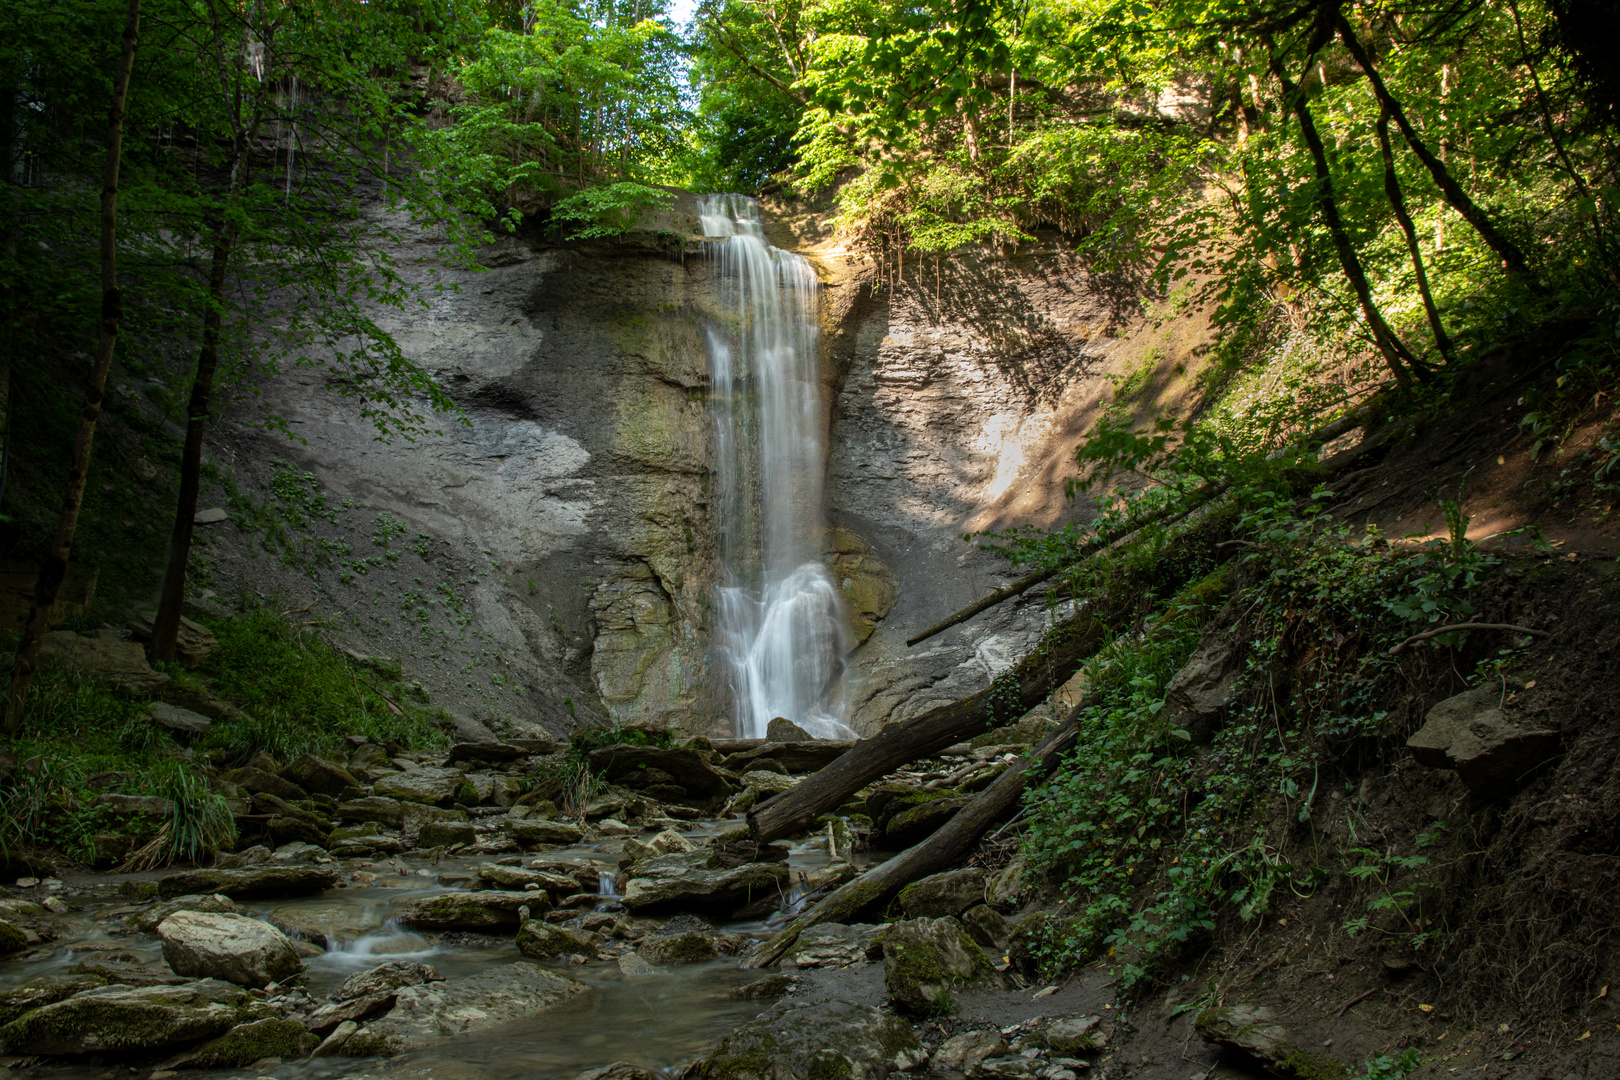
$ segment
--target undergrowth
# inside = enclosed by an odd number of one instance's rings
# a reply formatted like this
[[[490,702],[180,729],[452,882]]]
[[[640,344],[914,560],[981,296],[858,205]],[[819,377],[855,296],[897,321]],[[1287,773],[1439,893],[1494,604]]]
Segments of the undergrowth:
[[[1444,823],[1422,823],[1401,851],[1326,844],[1318,824],[1336,784],[1342,797],[1353,790],[1346,767],[1396,733],[1391,704],[1407,690],[1392,648],[1423,627],[1457,621],[1473,612],[1472,593],[1494,562],[1465,538],[1467,520],[1449,503],[1450,536],[1420,543],[1390,544],[1373,530],[1359,536],[1313,512],[1324,491],[1299,512],[1283,494],[1254,494],[1239,527],[1238,588],[1200,657],[1236,674],[1223,725],[1213,733],[1188,731],[1199,718],[1166,696],[1167,686],[1197,648],[1207,609],[1184,592],[1166,603],[1147,631],[1117,641],[1089,662],[1078,744],[1051,781],[1026,798],[1032,823],[1022,849],[1031,869],[1056,885],[1064,900],[1061,918],[1048,920],[1025,946],[1036,963],[1049,970],[1108,956],[1123,993],[1152,983],[1194,941],[1208,938],[1224,918],[1247,923],[1270,911],[1280,895],[1308,896],[1333,880],[1352,898],[1342,931],[1385,933],[1399,949],[1422,950],[1434,932],[1414,904],[1427,859],[1418,849]],[[1442,644],[1461,645],[1461,633],[1439,636]]]

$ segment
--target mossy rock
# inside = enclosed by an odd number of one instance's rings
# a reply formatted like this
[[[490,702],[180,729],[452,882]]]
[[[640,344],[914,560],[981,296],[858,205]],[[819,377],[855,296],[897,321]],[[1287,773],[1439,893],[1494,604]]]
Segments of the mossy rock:
[[[0,1040],[9,1052],[27,1055],[57,1055],[156,1051],[218,1037],[238,1024],[250,999],[243,989],[218,980],[206,979],[191,983],[142,987],[108,986],[81,992],[66,999],[29,1011],[0,1029]]]
[[[600,935],[556,926],[537,920],[529,920],[520,927],[515,938],[516,945],[524,955],[538,959],[549,959],[580,954],[588,959],[596,958]]]
[[[1300,1049],[1269,1007],[1251,1004],[1237,1004],[1204,1010],[1195,1020],[1194,1028],[1205,1041],[1251,1059],[1280,1080],[1348,1080],[1351,1074],[1347,1068],[1332,1058]]]
[[[894,1005],[919,1016],[947,1015],[953,1008],[952,993],[965,987],[1005,987],[1005,981],[984,952],[956,918],[912,919],[893,924],[884,932],[883,943],[886,993]]]
[[[187,1067],[205,1069],[242,1068],[265,1058],[299,1059],[307,1056],[321,1040],[296,1021],[279,1018],[267,1018],[239,1025],[223,1035],[203,1044],[185,1056],[182,1063]]]
[[[104,976],[93,974],[79,974],[63,976],[42,976],[0,992],[0,1025],[8,1024],[30,1011],[68,998],[78,993],[106,985],[108,981]]]
[[[869,1007],[838,1000],[811,1005],[795,1002],[782,1002],[731,1033],[696,1070],[707,1080],[877,1080],[895,1072],[913,1069],[924,1062],[928,1054],[907,1022]]]
[[[683,964],[713,961],[719,959],[719,952],[713,938],[697,932],[687,932],[663,937],[654,936],[643,939],[637,946],[637,954],[652,964]]]
[[[0,955],[7,955],[21,951],[29,946],[27,936],[23,929],[8,921],[0,920]]]

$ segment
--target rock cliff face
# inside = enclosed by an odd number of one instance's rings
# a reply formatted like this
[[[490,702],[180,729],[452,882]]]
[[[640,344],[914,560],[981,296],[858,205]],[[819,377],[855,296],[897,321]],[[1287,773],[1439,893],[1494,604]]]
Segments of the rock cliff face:
[[[673,725],[690,732],[729,730],[722,671],[710,651],[716,566],[704,325],[720,318],[716,264],[688,239],[699,231],[691,199],[614,245],[557,248],[521,237],[504,237],[482,256],[488,273],[474,274],[437,265],[430,242],[393,253],[398,264],[448,287],[423,308],[378,318],[467,411],[465,424],[441,420],[442,434],[380,443],[343,398],[322,388],[320,368],[287,370],[228,416],[213,452],[258,507],[239,502],[201,551],[211,590],[226,599],[248,589],[325,620],[354,652],[394,655],[468,730],[566,729],[590,720]],[[861,732],[978,688],[1022,654],[1047,618],[1036,601],[992,613],[912,651],[903,638],[1005,580],[1004,562],[961,540],[966,531],[1061,519],[1064,463],[1096,407],[1103,369],[1133,343],[1107,334],[1124,323],[1060,249],[1007,259],[962,260],[899,285],[814,237],[778,227],[776,241],[806,253],[823,279],[823,350],[830,433],[828,559],[845,591],[857,646],[846,683]],[[267,545],[268,523],[311,507],[302,538]],[[290,443],[253,425],[273,414],[301,440]]]

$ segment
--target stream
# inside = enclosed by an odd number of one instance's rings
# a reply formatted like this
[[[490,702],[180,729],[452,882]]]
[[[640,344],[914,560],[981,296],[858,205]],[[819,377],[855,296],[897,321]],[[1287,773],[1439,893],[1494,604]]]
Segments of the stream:
[[[728,1031],[759,1012],[764,1002],[729,998],[728,992],[762,976],[742,969],[739,957],[626,974],[617,956],[634,954],[630,942],[609,940],[600,959],[572,966],[566,961],[540,961],[546,968],[581,981],[590,989],[538,1015],[391,1058],[332,1057],[280,1062],[262,1070],[190,1070],[172,1075],[197,1078],[265,1076],[283,1080],[312,1080],[357,1075],[431,1076],[445,1080],[511,1080],[565,1077],[621,1060],[659,1071],[700,1056]],[[389,961],[408,960],[429,964],[448,980],[528,958],[519,953],[510,934],[420,933],[396,925],[395,913],[409,902],[476,882],[476,869],[492,860],[449,857],[424,865],[422,858],[336,860],[346,878],[358,870],[377,879],[297,899],[237,901],[242,913],[281,925],[326,934],[326,952],[307,958],[303,986],[319,1002],[350,976]],[[110,893],[122,882],[160,878],[162,872],[136,875],[88,874],[66,879],[57,893],[71,909],[60,921],[62,938],[0,964],[0,990],[40,976],[69,974],[78,964],[99,957],[163,968],[160,941],[153,935],[122,930],[122,918],[147,906]],[[117,1068],[80,1062],[31,1068],[29,1076],[87,1080],[151,1073],[152,1064]],[[590,860],[602,866],[607,890],[618,863],[610,842],[546,851],[541,858]],[[787,863],[795,878],[830,861],[818,840],[793,846]],[[765,921],[713,923],[721,930],[754,938],[768,933]],[[741,821],[694,823],[683,835],[697,842]],[[666,920],[630,916],[633,926],[651,928]],[[0,1058],[0,1077],[8,1067],[24,1061]],[[607,895],[597,909],[618,906]]]

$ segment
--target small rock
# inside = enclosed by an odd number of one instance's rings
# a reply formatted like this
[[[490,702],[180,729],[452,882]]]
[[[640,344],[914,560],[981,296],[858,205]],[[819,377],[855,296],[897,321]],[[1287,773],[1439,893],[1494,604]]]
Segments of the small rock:
[[[1252,1060],[1280,1080],[1339,1080],[1350,1077],[1349,1070],[1332,1058],[1301,1049],[1270,1008],[1247,1003],[1204,1010],[1195,1021],[1194,1028],[1204,1040]]]
[[[774,1000],[795,989],[799,981],[793,976],[781,974],[773,974],[744,985],[735,987],[728,991],[727,997],[732,1000]]]
[[[960,916],[962,923],[974,940],[987,950],[997,950],[997,954],[1006,947],[1011,931],[1010,925],[1002,915],[987,905],[981,904],[964,911]]]
[[[195,512],[193,520],[195,524],[204,525],[220,523],[229,519],[229,513],[222,507],[211,507]]]
[[[209,718],[199,713],[162,702],[153,702],[150,706],[150,712],[154,723],[177,733],[190,737],[205,734],[213,722]]]
[[[971,1031],[954,1036],[946,1040],[932,1056],[930,1062],[931,1068],[961,1072],[971,1076],[980,1073],[980,1067],[985,1060],[1005,1054],[1008,1048],[1002,1036],[996,1031]]]
[[[621,973],[627,976],[641,976],[655,974],[658,970],[636,953],[630,952],[618,957],[617,963]]]
[[[1078,1018],[1066,1018],[1055,1020],[1046,1027],[1043,1033],[1050,1049],[1060,1054],[1071,1055],[1093,1052],[1101,1045],[1100,1016],[1091,1015]]]
[[[1515,791],[1529,774],[1559,754],[1561,735],[1555,730],[1531,730],[1519,725],[1499,707],[1501,692],[1494,686],[1484,686],[1444,700],[1431,709],[1422,728],[1406,741],[1416,761],[1431,768],[1455,770],[1468,790],[1483,798],[1501,798]]]
[[[630,835],[635,831],[622,822],[611,818],[604,818],[596,823],[595,828],[603,837],[621,837]]]
[[[765,737],[767,741],[781,743],[804,742],[811,741],[814,737],[804,729],[785,717],[776,717],[769,722]]]
[[[508,819],[502,824],[505,834],[519,845],[530,848],[541,845],[567,845],[579,843],[584,838],[584,829],[571,823],[530,817],[522,820]]]
[[[281,772],[281,776],[310,792],[335,797],[339,797],[360,786],[356,778],[344,768],[310,754],[303,754],[288,764]]]
[[[258,899],[314,894],[337,885],[341,877],[335,870],[311,866],[267,866],[259,868],[239,870],[204,869],[182,872],[162,878],[158,883],[159,895],[167,899],[190,894],[219,894],[236,899]]]
[[[345,1021],[337,1026],[311,1053],[311,1058],[318,1058],[330,1056],[339,1053],[344,1044],[358,1031],[359,1025],[353,1021]]]
[[[336,812],[337,818],[345,822],[360,823],[374,822],[390,828],[399,829],[403,823],[403,805],[399,800],[377,796],[368,796],[339,803]]]
[[[550,910],[544,896],[533,892],[494,890],[445,893],[416,900],[403,909],[398,917],[401,924],[420,929],[492,931],[517,928],[520,924],[519,907],[526,907],[535,912]]]
[[[791,958],[793,964],[800,968],[841,968],[870,960],[882,959],[882,926],[874,924],[852,924],[822,923],[807,929],[800,934]]]
[[[329,1003],[323,1005],[305,1019],[303,1025],[310,1031],[323,1036],[328,1034],[344,1023],[359,1023],[385,1013],[392,1007],[396,999],[395,993],[391,991],[369,994]]]
[[[442,976],[431,966],[409,961],[391,961],[369,970],[351,975],[339,988],[336,996],[340,999],[356,998],[374,994],[392,993],[402,988],[442,980]]]
[[[657,1080],[658,1075],[645,1068],[622,1061],[580,1073],[574,1080]]]

